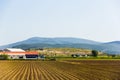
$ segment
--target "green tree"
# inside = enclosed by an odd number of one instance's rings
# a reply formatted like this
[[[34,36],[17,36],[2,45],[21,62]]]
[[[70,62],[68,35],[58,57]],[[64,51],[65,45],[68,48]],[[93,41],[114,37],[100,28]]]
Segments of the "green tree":
[[[92,50],[92,56],[97,57],[98,55],[98,51],[94,50]]]
[[[1,54],[0,56],[0,60],[7,60],[8,59],[8,55],[4,54]]]

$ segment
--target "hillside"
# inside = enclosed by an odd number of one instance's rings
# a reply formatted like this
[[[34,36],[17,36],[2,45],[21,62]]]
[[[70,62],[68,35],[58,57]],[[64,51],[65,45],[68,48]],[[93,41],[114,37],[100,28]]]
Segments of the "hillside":
[[[78,48],[93,49],[98,50],[104,52],[118,54],[120,53],[120,46],[119,41],[117,41],[105,43],[98,42],[90,40],[85,39],[73,38],[47,38],[35,37],[31,37],[33,38],[29,38],[29,39],[18,42],[11,44],[3,46],[0,47],[2,49],[9,47],[22,48],[22,49],[35,48],[59,48],[63,47],[63,48],[67,47],[74,48]]]
[[[97,44],[100,42],[96,42],[91,40],[84,39],[74,38],[67,37],[69,38],[57,37],[59,38],[47,38],[37,37],[33,37],[31,38],[30,38],[26,40],[19,42],[23,44],[25,44],[23,43],[28,44],[38,43],[49,44],[69,44],[73,43],[71,44],[80,43],[93,44]]]
[[[19,46],[26,45],[26,49],[27,47],[27,45],[31,45],[35,46],[36,45],[37,47],[37,44],[42,44],[38,46],[45,45],[45,46],[48,45],[62,44],[80,44],[80,43],[84,44],[82,43],[87,44],[99,44],[99,42],[94,41],[85,39],[73,38],[68,37],[68,38],[59,37],[57,38],[49,38],[37,37],[34,37],[30,38],[26,40],[21,41],[14,43],[6,45],[0,46],[0,49],[3,49],[9,47],[17,46],[21,45]]]

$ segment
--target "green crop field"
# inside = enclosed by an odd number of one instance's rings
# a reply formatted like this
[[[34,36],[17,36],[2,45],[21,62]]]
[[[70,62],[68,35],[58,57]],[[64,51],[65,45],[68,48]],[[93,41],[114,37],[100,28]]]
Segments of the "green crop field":
[[[120,60],[65,60],[63,61],[0,61],[0,80],[120,80]]]

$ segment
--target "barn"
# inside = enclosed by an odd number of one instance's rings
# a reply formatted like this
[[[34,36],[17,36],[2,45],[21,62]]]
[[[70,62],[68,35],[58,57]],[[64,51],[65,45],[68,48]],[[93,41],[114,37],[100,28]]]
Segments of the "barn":
[[[38,53],[38,52],[33,51],[35,52],[31,51],[26,51],[22,49],[16,48],[7,48],[3,50],[4,52],[4,54],[8,55],[8,58],[11,59],[38,59],[39,54]]]

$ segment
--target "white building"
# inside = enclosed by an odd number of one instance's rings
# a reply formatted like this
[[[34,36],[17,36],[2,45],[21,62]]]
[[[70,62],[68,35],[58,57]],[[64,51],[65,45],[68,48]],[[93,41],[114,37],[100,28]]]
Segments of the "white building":
[[[4,54],[8,55],[8,58],[11,59],[37,59],[38,57],[38,52],[27,52],[22,49],[16,48],[7,48],[5,49],[4,49],[3,53],[0,53],[0,54]]]
[[[22,49],[18,48],[7,48],[5,49],[4,50],[4,51],[9,52],[26,52]]]

